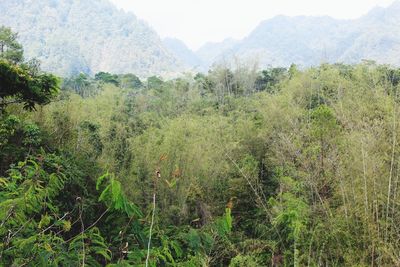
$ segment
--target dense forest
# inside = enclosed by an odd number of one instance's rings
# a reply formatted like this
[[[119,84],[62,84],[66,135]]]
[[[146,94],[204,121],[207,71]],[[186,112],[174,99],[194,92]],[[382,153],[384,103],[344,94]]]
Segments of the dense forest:
[[[399,105],[400,69],[365,61],[357,65],[325,64],[305,70],[293,65],[289,68],[271,68],[259,71],[253,65],[216,66],[206,74],[184,75],[171,81],[154,76],[141,80],[133,74],[120,75],[102,72],[91,77],[82,73],[65,79],[41,71],[37,60],[23,60],[23,49],[10,29],[2,27],[0,31],[0,266],[324,266],[400,266],[400,188]]]

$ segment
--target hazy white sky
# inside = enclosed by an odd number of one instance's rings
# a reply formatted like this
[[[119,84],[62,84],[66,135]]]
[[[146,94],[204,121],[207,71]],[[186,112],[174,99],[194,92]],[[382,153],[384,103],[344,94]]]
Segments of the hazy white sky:
[[[375,6],[389,6],[394,0],[110,0],[120,7],[132,12],[140,18],[146,21],[159,33],[161,37],[175,37],[181,39],[192,49],[196,49],[206,42],[211,41],[220,41],[226,38],[231,37],[238,39],[246,36],[252,30],[263,20],[270,18],[276,15],[282,14],[291,16],[298,15],[328,15],[337,18],[356,18],[366,13]]]

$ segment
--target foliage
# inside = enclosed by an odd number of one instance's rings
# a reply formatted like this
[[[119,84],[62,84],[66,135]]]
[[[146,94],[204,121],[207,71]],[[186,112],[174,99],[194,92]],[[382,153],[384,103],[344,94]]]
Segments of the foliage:
[[[82,76],[83,87],[77,91],[67,78],[58,100],[35,111],[24,110],[21,105],[8,105],[0,117],[1,197],[0,229],[3,252],[0,265],[41,265],[41,258],[56,266],[62,265],[139,266],[145,264],[152,211],[152,195],[156,194],[155,220],[149,253],[150,266],[394,266],[399,264],[399,232],[396,226],[400,221],[399,204],[399,149],[398,145],[399,123],[398,69],[367,62],[359,65],[327,64],[304,70],[296,68],[259,71],[252,68],[229,69],[217,66],[207,74],[188,75],[172,80],[162,80],[156,77],[149,78],[142,86],[130,84],[138,81],[135,75],[112,75],[119,83],[99,81],[89,76]],[[265,77],[263,89],[257,88]]]
[[[98,84],[94,83],[92,79],[87,75],[83,73],[80,73],[80,74],[72,76],[68,78],[63,80],[62,86],[62,90],[65,91],[71,91],[81,96],[82,97],[88,97],[97,95],[100,91],[101,87]]]
[[[17,34],[12,32],[11,29],[1,26],[0,31],[0,113],[9,103],[23,103],[25,108],[31,110],[35,108],[35,104],[48,104],[58,91],[58,79],[53,75],[40,73],[39,63],[35,60],[23,63],[23,51],[22,47],[17,41]]]
[[[23,59],[23,50],[22,45],[17,42],[18,35],[17,34],[12,32],[11,29],[3,26],[1,26],[0,29],[0,59],[5,60],[7,60],[14,63],[18,63],[22,61]]]
[[[3,60],[0,60],[0,86],[1,90],[0,95],[0,109],[3,109],[7,105],[11,103],[23,103],[25,109],[34,109],[36,104],[48,104],[58,90],[58,79],[54,76],[50,74],[38,74],[40,75],[33,74],[27,69],[22,66],[18,66]]]
[[[284,68],[271,68],[273,69],[264,70],[262,71],[260,76],[258,76],[256,82],[255,86],[257,91],[261,91],[266,90],[271,92],[273,91],[275,86],[279,84],[280,82],[286,78],[288,71]]]
[[[133,89],[138,89],[143,87],[143,84],[141,80],[136,75],[132,74],[122,74],[124,75],[119,75],[118,78],[119,83],[122,89],[130,88]]]
[[[66,261],[73,260],[69,254],[77,248],[77,243],[82,242],[83,237],[73,238],[69,246],[63,239],[71,230],[71,222],[74,211],[66,211],[63,206],[57,205],[57,199],[67,184],[72,182],[69,177],[65,175],[65,170],[61,158],[54,155],[41,154],[36,157],[31,157],[10,169],[7,177],[1,178],[2,183],[1,194],[0,217],[2,222],[2,226],[0,234],[3,241],[1,245],[2,251],[1,255],[2,263],[9,266],[22,264],[41,265],[47,264],[54,265],[61,263],[69,265]],[[94,254],[88,253],[88,258],[93,256],[97,253],[107,255],[104,244],[102,253],[100,247],[96,249]],[[96,240],[96,233],[92,231],[87,234],[87,238]],[[101,237],[97,242],[101,245]]]
[[[95,80],[100,81],[105,83],[109,83],[113,84],[117,86],[119,85],[118,77],[119,76],[115,75],[105,72],[100,72],[96,74],[95,75]]]

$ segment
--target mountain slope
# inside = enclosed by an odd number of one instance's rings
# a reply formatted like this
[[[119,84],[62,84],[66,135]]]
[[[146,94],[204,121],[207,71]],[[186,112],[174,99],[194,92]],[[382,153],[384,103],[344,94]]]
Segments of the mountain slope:
[[[224,53],[228,53],[233,48],[234,48],[238,41],[231,38],[227,38],[221,42],[210,42],[205,44],[196,51],[196,55],[200,58],[205,65],[209,66],[216,61],[218,61],[220,58]]]
[[[356,37],[352,44],[341,56],[339,60],[352,63],[357,62],[361,59],[371,59],[381,63],[385,63],[395,65],[400,65],[400,1],[397,1],[387,8],[375,8],[366,15],[356,21],[353,27],[353,32]]]
[[[8,26],[19,33],[21,42],[24,46],[26,58],[35,57],[41,60],[43,69],[62,75],[68,75],[79,72],[94,73],[101,71],[107,71],[117,73],[123,73],[132,72],[142,76],[154,74],[168,74],[182,69],[178,61],[163,45],[158,35],[147,25],[132,14],[119,10],[107,0],[43,0],[39,1],[25,0],[1,0],[0,5],[0,24]]]
[[[195,53],[186,46],[185,43],[178,39],[174,38],[164,38],[163,41],[164,46],[172,52],[174,56],[180,60],[181,60],[185,67],[190,68],[196,69],[200,69],[203,64],[202,62]]]
[[[199,58],[213,58],[213,61],[235,57],[242,58],[256,58],[262,67],[271,66],[288,66],[293,63],[305,66],[317,65],[323,62],[332,62],[357,63],[364,59],[374,60],[380,63],[386,63],[400,66],[400,1],[397,1],[387,8],[376,8],[361,18],[354,20],[338,20],[328,17],[310,17],[302,16],[294,17],[280,16],[264,21],[245,38],[233,45],[221,51],[216,56],[214,51],[218,51],[223,44],[209,44],[207,49],[201,49],[198,53]],[[214,62],[208,61],[209,65]]]

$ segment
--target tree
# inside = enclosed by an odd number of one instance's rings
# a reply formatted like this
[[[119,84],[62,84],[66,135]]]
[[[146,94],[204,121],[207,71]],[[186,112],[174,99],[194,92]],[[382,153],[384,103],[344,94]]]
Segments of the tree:
[[[118,80],[118,76],[116,75],[111,74],[107,72],[100,72],[96,74],[95,75],[95,80],[100,81],[106,83],[110,83],[115,85],[116,86],[120,85],[119,84]]]
[[[87,97],[93,96],[97,94],[101,91],[101,86],[92,79],[86,74],[84,73],[80,73],[64,80],[62,85],[62,89],[65,90],[74,92],[84,98]]]
[[[58,92],[59,86],[58,80],[54,75],[41,73],[40,71],[38,62],[35,59],[24,64],[22,63],[23,57],[23,50],[21,45],[16,41],[17,37],[17,34],[12,32],[9,28],[0,27],[0,111],[9,104],[14,103],[23,103],[25,109],[34,109],[35,104],[45,104],[49,103],[51,98]]]
[[[147,87],[151,89],[160,89],[163,83],[163,80],[156,76],[150,76],[152,77],[148,77],[147,82]]]
[[[286,78],[287,76],[288,71],[284,68],[270,68],[272,69],[263,70],[259,76],[257,78],[255,84],[257,92],[258,91],[262,91],[266,90],[268,92],[272,92],[277,84]]]
[[[11,31],[11,29],[3,26],[1,26],[0,29],[0,59],[5,59],[14,63],[17,63],[22,62],[23,58],[23,50],[22,45],[17,42],[18,34]]]
[[[288,71],[289,75],[290,80],[291,79],[298,73],[299,73],[299,72],[298,68],[296,64],[291,64]]]
[[[31,73],[29,69],[25,66],[19,66],[4,60],[0,60],[0,110],[9,104],[14,103],[23,103],[25,109],[33,110],[35,108],[35,104],[48,104],[53,97],[55,96],[59,89],[59,81],[57,77],[51,74],[37,74]]]
[[[143,87],[143,83],[141,81],[136,75],[132,74],[125,74],[119,76],[119,83],[122,88],[129,88],[136,89],[141,88]]]

